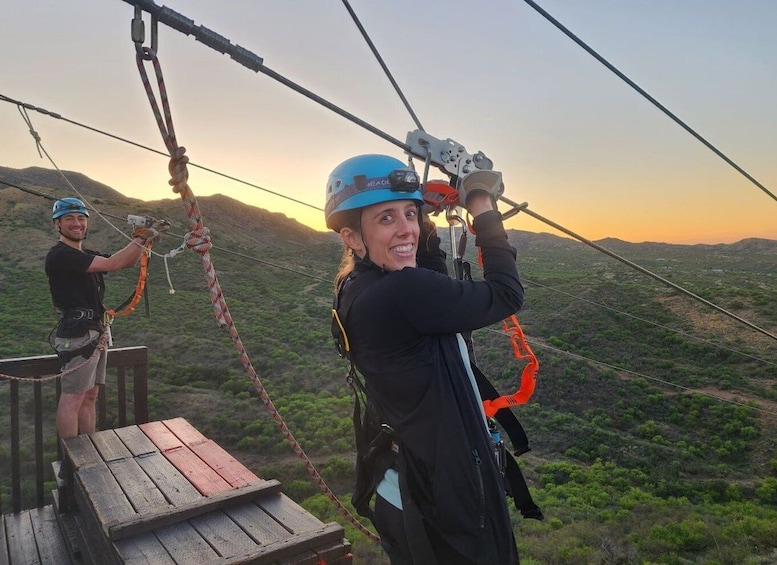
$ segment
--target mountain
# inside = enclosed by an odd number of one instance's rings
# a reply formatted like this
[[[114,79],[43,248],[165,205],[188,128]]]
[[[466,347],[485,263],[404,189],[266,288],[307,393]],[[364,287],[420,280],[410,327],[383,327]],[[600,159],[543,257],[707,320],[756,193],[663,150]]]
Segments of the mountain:
[[[721,311],[582,243],[550,234],[510,230],[526,292],[526,304],[518,316],[540,363],[536,393],[528,404],[514,409],[528,432],[533,451],[519,459],[547,522],[515,521],[523,563],[766,563],[777,547],[777,349],[773,335],[777,332],[777,241],[752,239],[728,245],[682,245],[601,240],[595,243],[719,307]],[[214,245],[209,254],[246,351],[282,416],[335,491],[345,499],[351,486],[353,446],[350,416],[353,398],[344,380],[346,366],[334,351],[329,328],[333,278],[342,251],[336,237],[309,228],[284,215],[271,213],[219,195],[197,198]],[[262,475],[280,478],[287,493],[322,515],[329,511],[267,414],[243,369],[229,336],[215,325],[200,256],[188,250],[164,260],[162,255],[179,247],[189,226],[181,201],[174,198],[149,203],[129,198],[80,174],[64,173],[96,210],[90,219],[89,247],[112,252],[125,244],[127,213],[169,218],[173,228],[153,249],[146,298],[136,312],[113,322],[115,346],[147,345],[151,362],[150,402],[153,420],[183,416]],[[7,357],[48,354],[47,336],[55,321],[42,268],[43,257],[55,240],[50,218],[52,198],[73,194],[54,172],[36,168],[0,170],[0,346],[0,355]],[[508,340],[497,326],[474,333],[478,363],[501,391],[516,389],[523,364],[515,360]],[[107,305],[118,305],[135,287],[137,272],[122,271],[108,276]],[[465,258],[480,278],[472,237]],[[357,556],[375,553],[353,532]],[[3,180],[30,190],[3,187]]]

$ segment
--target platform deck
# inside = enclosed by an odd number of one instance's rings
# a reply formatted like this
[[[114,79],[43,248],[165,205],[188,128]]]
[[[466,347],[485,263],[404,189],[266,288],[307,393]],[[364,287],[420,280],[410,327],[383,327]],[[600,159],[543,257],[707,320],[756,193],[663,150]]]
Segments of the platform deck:
[[[278,480],[262,480],[209,438],[205,437],[182,417],[79,436],[65,441],[63,466],[66,486],[59,489],[58,505],[3,517],[3,536],[0,542],[0,565],[22,563],[43,563],[99,565],[338,565],[351,564],[350,546],[339,523],[324,524],[282,493]]]

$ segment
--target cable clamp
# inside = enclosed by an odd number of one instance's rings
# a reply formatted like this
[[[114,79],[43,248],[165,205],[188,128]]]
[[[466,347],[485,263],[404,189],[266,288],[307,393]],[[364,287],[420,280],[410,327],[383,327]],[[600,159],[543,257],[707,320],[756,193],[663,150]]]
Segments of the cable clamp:
[[[442,140],[434,137],[419,129],[407,133],[406,142],[409,148],[408,154],[427,161],[461,181],[465,177],[478,170],[493,170],[493,162],[483,153],[479,151],[473,154],[468,153],[464,146],[451,139]]]

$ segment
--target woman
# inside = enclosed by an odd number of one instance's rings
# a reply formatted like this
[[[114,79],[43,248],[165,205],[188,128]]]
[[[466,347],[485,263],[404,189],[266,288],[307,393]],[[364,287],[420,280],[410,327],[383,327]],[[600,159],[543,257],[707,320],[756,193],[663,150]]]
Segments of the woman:
[[[329,176],[325,214],[328,228],[338,232],[345,246],[343,263],[336,281],[339,304],[348,303],[347,313],[337,307],[349,345],[350,360],[364,377],[369,400],[393,431],[397,458],[378,486],[373,521],[393,565],[455,565],[459,564],[512,565],[518,561],[502,476],[497,466],[465,344],[460,334],[495,323],[519,310],[524,296],[515,263],[516,252],[509,244],[494,200],[502,191],[500,173],[482,170],[465,178],[459,196],[472,217],[477,246],[481,247],[485,281],[458,281],[433,270],[417,266],[417,258],[440,258],[439,241],[420,218],[423,197],[416,174],[395,158],[379,155],[362,155],[343,162]]]

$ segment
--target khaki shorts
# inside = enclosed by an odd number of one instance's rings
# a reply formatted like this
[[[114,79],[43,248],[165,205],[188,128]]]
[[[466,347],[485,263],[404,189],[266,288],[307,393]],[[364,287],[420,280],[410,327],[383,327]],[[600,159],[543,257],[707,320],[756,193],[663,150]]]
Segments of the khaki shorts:
[[[99,347],[88,360],[82,356],[77,356],[70,360],[61,370],[66,373],[61,378],[61,389],[63,393],[72,394],[81,394],[90,390],[96,385],[105,383],[107,359],[107,350]],[[100,334],[95,330],[91,330],[83,336],[72,338],[54,338],[54,347],[56,351],[72,351],[84,346],[93,340],[97,340]],[[66,371],[79,367],[70,373]]]

